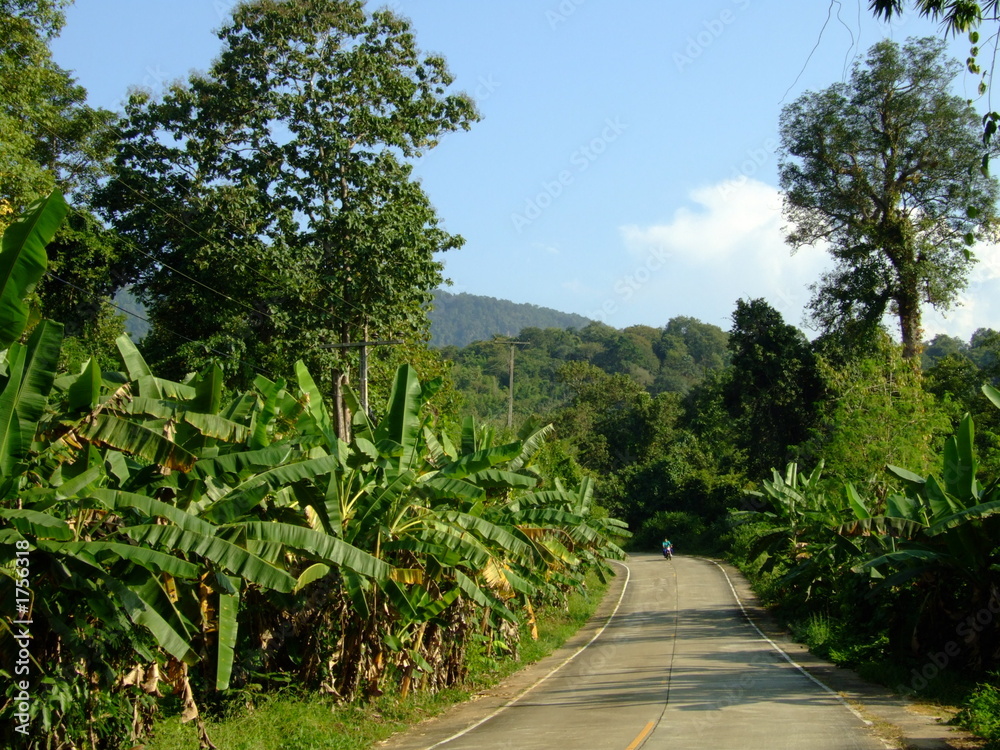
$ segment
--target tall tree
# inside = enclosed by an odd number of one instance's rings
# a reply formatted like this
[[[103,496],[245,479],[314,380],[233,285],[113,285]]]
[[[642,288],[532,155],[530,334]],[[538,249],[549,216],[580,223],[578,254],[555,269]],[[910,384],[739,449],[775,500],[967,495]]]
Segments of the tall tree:
[[[110,112],[86,106],[86,90],[52,60],[49,44],[59,33],[64,23],[63,9],[68,0],[0,0],[0,162],[0,229],[8,223],[9,217],[24,210],[27,205],[58,186],[62,192],[70,194],[95,172],[101,156],[108,151],[103,128],[114,118]]]
[[[995,237],[997,182],[979,171],[982,153],[978,116],[967,101],[950,93],[949,86],[961,67],[944,56],[944,42],[927,37],[901,46],[886,40],[871,47],[865,60],[856,64],[849,82],[808,93],[783,109],[781,120],[780,185],[785,192],[784,213],[792,226],[786,240],[795,248],[824,242],[838,263],[815,287],[810,311],[825,330],[841,327],[858,330],[857,322],[875,327],[888,311],[898,318],[906,358],[914,358],[920,349],[922,304],[947,310],[964,287],[974,258],[969,248],[977,237]]]
[[[446,93],[452,79],[442,57],[420,55],[408,22],[389,11],[366,12],[361,0],[255,0],[237,5],[231,21],[220,29],[223,51],[208,71],[170,88],[160,100],[138,91],[128,101],[126,138],[116,164],[118,177],[99,198],[116,227],[139,246],[137,285],[157,327],[152,334],[153,357],[186,371],[224,351],[283,374],[304,351],[308,365],[339,393],[350,355],[318,346],[420,333],[427,327],[424,306],[442,277],[433,253],[459,247],[463,239],[443,231],[428,198],[411,175],[412,162],[448,132],[468,128],[478,115],[466,95]],[[180,347],[173,331],[199,343]]]
[[[766,477],[772,468],[783,467],[791,456],[790,448],[804,442],[815,420],[822,389],[814,356],[804,335],[793,326],[786,324],[779,313],[762,298],[748,301],[739,300],[732,317],[733,325],[729,337],[729,347],[732,357],[728,381],[723,385],[726,407],[736,423],[738,447],[745,452],[748,471],[753,477]]]
[[[114,140],[109,136],[115,117],[111,112],[86,105],[86,90],[52,60],[50,44],[63,27],[66,0],[0,0],[0,226],[0,230],[30,203],[57,188],[78,203],[85,201],[95,179],[103,175]],[[85,211],[75,210],[46,248],[50,273],[40,281],[34,293],[46,317],[65,323],[70,342],[64,351],[74,350],[84,359],[93,354],[106,355],[114,351],[113,340],[123,327],[108,299],[118,286],[119,249],[115,237]]]

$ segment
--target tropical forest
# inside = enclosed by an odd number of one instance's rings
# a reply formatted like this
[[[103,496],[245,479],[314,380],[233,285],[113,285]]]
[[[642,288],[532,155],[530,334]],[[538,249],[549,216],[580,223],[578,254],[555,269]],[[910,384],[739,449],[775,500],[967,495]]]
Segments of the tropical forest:
[[[927,17],[942,23],[942,35],[873,43],[841,79],[783,103],[777,157],[787,253],[819,244],[832,264],[807,287],[807,328],[762,296],[726,300],[729,319],[710,323],[682,313],[621,328],[575,313],[448,291],[443,257],[464,252],[465,237],[450,231],[415,170],[440,144],[487,125],[475,97],[458,89],[443,53],[422,51],[420,36],[400,10],[355,0],[245,0],[226,7],[213,63],[157,90],[132,88],[118,111],[95,106],[72,73],[56,64],[51,47],[66,25],[69,0],[0,0],[0,609],[0,745],[34,750],[227,748],[305,750],[368,748],[489,688],[573,638],[636,561],[659,559],[662,540],[673,540],[678,581],[686,558],[717,561],[748,581],[762,609],[810,653],[912,701],[949,707],[952,723],[989,748],[1000,736],[1000,320],[980,319],[969,338],[925,333],[927,311],[952,307],[968,287],[981,245],[1000,243],[997,112],[983,114],[952,87],[960,74],[990,81],[978,40],[997,33],[998,3],[874,0],[863,11],[874,18]],[[974,52],[963,65],[944,50],[948,34],[967,36]]]

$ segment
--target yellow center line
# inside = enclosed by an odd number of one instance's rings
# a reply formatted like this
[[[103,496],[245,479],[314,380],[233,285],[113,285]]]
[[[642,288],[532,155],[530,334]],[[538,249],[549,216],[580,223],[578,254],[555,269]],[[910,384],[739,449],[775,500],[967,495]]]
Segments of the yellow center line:
[[[625,750],[636,750],[646,738],[655,726],[655,722],[650,721],[641,732]]]

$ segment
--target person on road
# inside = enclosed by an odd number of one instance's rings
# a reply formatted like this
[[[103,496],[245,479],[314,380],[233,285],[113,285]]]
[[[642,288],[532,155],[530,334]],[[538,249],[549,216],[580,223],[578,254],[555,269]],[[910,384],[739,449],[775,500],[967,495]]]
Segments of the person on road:
[[[672,543],[669,539],[665,538],[662,543],[663,556],[668,559],[672,559],[673,549]]]

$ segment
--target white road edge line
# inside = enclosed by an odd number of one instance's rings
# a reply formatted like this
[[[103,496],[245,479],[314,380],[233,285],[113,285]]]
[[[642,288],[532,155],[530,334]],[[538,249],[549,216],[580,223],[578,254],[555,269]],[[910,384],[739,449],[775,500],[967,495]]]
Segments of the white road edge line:
[[[622,602],[630,580],[631,574],[629,567],[623,563],[612,561],[626,569],[626,578],[620,596],[614,608],[602,626],[589,641],[518,695],[482,719],[461,731],[424,749],[432,750],[459,738],[481,726],[512,706],[551,677],[574,659],[597,640],[601,636],[617,613]]]
[[[799,664],[776,643],[765,634],[753,621],[748,614],[725,569],[717,561],[701,558],[716,565],[722,572],[743,615],[747,622],[758,634],[764,640],[790,664],[823,690],[835,698],[849,711],[866,725],[871,726],[873,722],[868,720],[839,694],[809,672]]]

